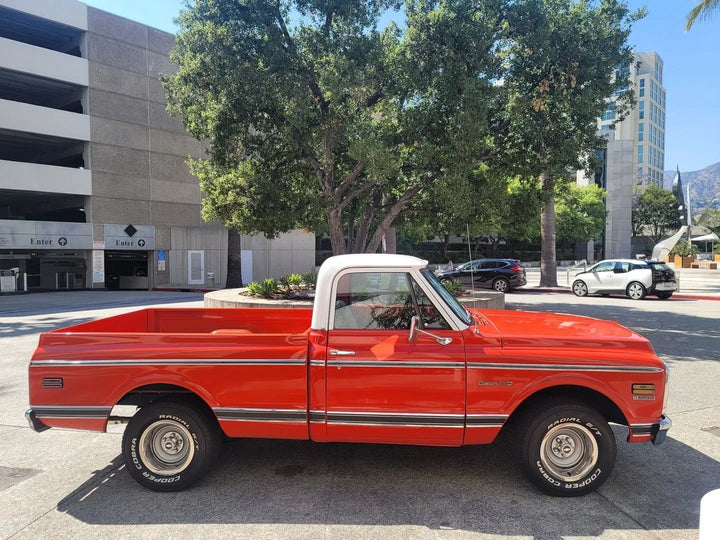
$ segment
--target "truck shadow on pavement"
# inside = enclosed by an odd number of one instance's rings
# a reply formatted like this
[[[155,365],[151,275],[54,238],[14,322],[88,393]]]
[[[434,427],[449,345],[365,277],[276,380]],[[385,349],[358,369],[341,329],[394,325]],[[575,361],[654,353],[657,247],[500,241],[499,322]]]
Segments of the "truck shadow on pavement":
[[[608,531],[624,531],[697,529],[700,497],[718,486],[720,463],[670,437],[663,446],[624,443],[625,429],[617,426],[618,462],[610,479],[597,491],[581,498],[557,498],[543,495],[525,480],[513,461],[509,437],[505,434],[491,446],[449,448],[354,444],[318,444],[300,441],[241,440],[225,443],[221,458],[209,476],[192,489],[176,493],[157,493],[144,490],[129,477],[119,457],[58,503],[57,509],[85,523],[97,525],[191,524],[206,525],[243,525],[243,529],[232,528],[233,535],[283,537],[337,534],[347,536],[394,534],[416,536],[424,532],[457,530],[492,535],[520,535],[553,539],[571,536],[596,536]],[[166,533],[173,537],[173,528],[167,528]]]
[[[7,337],[15,337],[28,334],[36,334],[53,330],[90,321],[94,317],[84,317],[69,319],[65,316],[50,316],[29,320],[13,322],[6,322],[0,323],[0,338]]]

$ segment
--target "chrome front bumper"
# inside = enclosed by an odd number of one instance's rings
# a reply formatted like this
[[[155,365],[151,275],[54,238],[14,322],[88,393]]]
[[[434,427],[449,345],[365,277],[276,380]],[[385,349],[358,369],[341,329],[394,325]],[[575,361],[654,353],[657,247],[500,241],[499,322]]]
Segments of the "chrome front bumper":
[[[666,415],[662,415],[661,419],[659,423],[653,425],[653,429],[652,432],[653,436],[652,441],[654,445],[658,445],[662,444],[665,440],[667,435],[668,430],[671,428],[672,424],[670,417]]]

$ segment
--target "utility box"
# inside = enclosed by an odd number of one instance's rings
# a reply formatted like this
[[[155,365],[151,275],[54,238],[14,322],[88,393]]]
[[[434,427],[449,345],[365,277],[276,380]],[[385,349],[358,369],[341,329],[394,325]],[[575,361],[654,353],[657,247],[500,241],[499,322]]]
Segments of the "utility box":
[[[14,269],[10,270],[0,270],[0,292],[17,292],[16,277],[16,273]]]

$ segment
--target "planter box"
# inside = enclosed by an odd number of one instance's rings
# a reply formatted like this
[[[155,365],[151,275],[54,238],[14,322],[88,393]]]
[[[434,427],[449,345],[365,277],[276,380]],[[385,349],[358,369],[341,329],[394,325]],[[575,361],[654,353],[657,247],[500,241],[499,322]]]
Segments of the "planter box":
[[[693,261],[695,261],[695,256],[683,257],[675,255],[674,260],[674,266],[677,268],[690,268]]]

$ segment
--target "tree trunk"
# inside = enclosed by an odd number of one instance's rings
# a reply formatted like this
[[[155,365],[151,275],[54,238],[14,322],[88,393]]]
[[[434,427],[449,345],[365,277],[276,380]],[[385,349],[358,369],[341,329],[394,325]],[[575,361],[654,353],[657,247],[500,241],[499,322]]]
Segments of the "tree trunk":
[[[234,228],[228,228],[228,244],[227,267],[227,273],[226,288],[238,288],[242,287],[241,256],[241,238],[239,233]]]
[[[557,287],[556,235],[555,230],[554,182],[550,173],[547,170],[540,175],[541,186],[548,198],[541,215],[541,264],[540,287]]]
[[[383,236],[382,245],[382,253],[388,253],[393,254],[397,253],[397,248],[396,231],[395,227],[390,227]]]
[[[329,210],[327,214],[328,220],[329,234],[333,251],[333,255],[340,255],[346,253],[345,235],[343,229],[342,217],[340,210],[334,208]]]
[[[448,256],[448,251],[450,240],[450,236],[449,234],[445,234],[444,236],[443,234],[443,241],[442,256],[443,260],[447,260]]]

